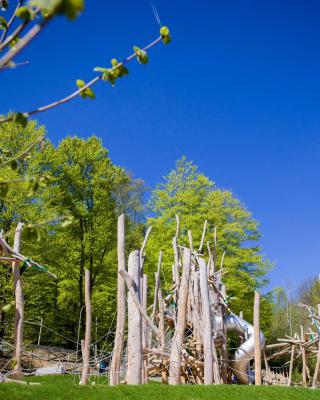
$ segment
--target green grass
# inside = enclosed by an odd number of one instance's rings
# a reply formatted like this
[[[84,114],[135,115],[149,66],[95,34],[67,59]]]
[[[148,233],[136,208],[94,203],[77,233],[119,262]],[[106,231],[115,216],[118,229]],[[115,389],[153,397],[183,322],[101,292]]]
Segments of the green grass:
[[[80,400],[115,400],[119,399],[124,400],[142,400],[146,399],[159,400],[195,400],[199,399],[218,400],[307,400],[320,400],[320,390],[315,390],[299,388],[241,386],[229,385],[207,386],[167,386],[156,383],[152,383],[148,385],[134,386],[122,385],[118,387],[110,387],[105,384],[100,384],[83,387],[73,383],[73,376],[48,376],[44,377],[33,377],[30,381],[41,382],[41,386],[21,385],[10,383],[0,383],[0,400],[67,400],[71,399]]]

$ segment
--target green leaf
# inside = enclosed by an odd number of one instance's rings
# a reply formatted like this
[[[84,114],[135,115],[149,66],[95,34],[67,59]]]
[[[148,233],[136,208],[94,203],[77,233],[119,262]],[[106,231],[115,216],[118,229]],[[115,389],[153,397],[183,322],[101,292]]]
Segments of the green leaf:
[[[84,0],[33,0],[29,2],[32,7],[40,8],[43,16],[46,18],[52,17],[54,15],[65,15],[68,19],[73,20],[83,11],[84,7]]]
[[[89,87],[87,88],[81,92],[80,91],[80,96],[83,98],[87,98],[87,97],[91,99],[95,99],[95,94],[91,88]],[[79,79],[76,82],[77,85],[80,89],[84,87],[85,86],[85,82],[83,80]]]
[[[169,44],[171,41],[170,31],[168,27],[166,26],[162,26],[160,29],[160,34],[162,37],[162,42],[165,44]]]
[[[29,117],[28,113],[24,113],[18,112],[17,114],[16,112],[14,119],[15,123],[16,123],[22,126],[22,127],[26,127],[28,121],[28,117]]]
[[[135,53],[137,57],[138,62],[142,64],[147,64],[148,62],[148,56],[146,51],[136,46],[133,47]]]
[[[2,16],[0,16],[0,29],[3,30],[7,29],[7,23],[6,19]]]
[[[68,226],[73,223],[74,219],[72,216],[66,216],[61,223],[61,227],[64,228]]]
[[[15,301],[11,301],[10,303],[4,305],[1,309],[3,313],[8,313],[15,305]]]
[[[16,16],[19,18],[23,19],[25,21],[29,21],[31,18],[31,13],[28,7],[26,6],[21,6],[23,7],[19,7],[16,11]]]
[[[95,67],[94,70],[96,72],[102,72],[102,80],[104,81],[108,81],[113,85],[114,85],[118,76],[117,75],[114,70],[109,69],[104,67]]]
[[[31,224],[27,224],[29,225],[25,225],[22,232],[22,240],[35,241],[40,241],[40,233],[38,227]]]
[[[76,85],[80,88],[84,87],[85,86],[85,82],[83,80],[79,79],[76,80]]]

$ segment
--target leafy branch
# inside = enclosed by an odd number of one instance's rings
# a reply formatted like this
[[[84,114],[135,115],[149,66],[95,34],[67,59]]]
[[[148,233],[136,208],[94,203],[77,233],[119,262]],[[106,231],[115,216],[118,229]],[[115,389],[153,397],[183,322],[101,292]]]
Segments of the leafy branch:
[[[115,84],[116,80],[128,74],[128,69],[124,66],[135,58],[142,64],[146,64],[148,61],[147,51],[162,41],[165,44],[170,43],[171,39],[169,29],[163,25],[160,30],[160,36],[141,49],[134,45],[134,52],[121,62],[119,62],[115,59],[112,59],[112,68],[98,67],[94,68],[94,71],[102,73],[86,83],[81,80],[77,80],[77,85],[79,89],[74,91],[65,97],[41,107],[35,109],[27,112],[19,112],[8,116],[0,120],[0,124],[12,120],[24,126],[27,124],[28,117],[48,110],[59,106],[72,100],[79,95],[84,98],[88,97],[92,99],[95,97],[92,88],[99,80],[108,81],[113,85]]]

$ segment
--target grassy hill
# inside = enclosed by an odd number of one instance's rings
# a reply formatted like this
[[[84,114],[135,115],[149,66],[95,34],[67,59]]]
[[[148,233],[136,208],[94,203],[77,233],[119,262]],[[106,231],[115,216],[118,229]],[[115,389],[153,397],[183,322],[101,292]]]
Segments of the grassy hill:
[[[305,389],[301,388],[240,386],[229,385],[209,386],[167,386],[154,383],[142,386],[132,386],[122,385],[118,387],[110,387],[105,384],[92,385],[85,387],[79,386],[72,376],[49,376],[45,377],[35,377],[31,380],[42,384],[37,386],[0,383],[0,399],[7,400],[67,400],[71,399],[80,400],[143,400],[198,400],[288,400],[315,400],[320,398],[320,390]]]

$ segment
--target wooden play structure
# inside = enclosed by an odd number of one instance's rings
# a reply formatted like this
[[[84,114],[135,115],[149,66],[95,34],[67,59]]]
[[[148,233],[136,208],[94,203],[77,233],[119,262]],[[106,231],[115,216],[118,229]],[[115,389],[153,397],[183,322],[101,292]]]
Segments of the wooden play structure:
[[[224,263],[225,254],[217,261],[217,232],[215,228],[212,243],[206,241],[207,220],[204,224],[201,240],[197,247],[193,241],[192,232],[188,232],[188,246],[182,246],[179,242],[180,221],[176,215],[176,231],[172,241],[172,271],[170,284],[164,285],[162,268],[163,255],[160,249],[153,286],[147,284],[152,280],[145,274],[146,246],[152,228],[147,229],[141,249],[131,251],[127,258],[126,252],[125,215],[118,217],[117,242],[118,267],[116,328],[112,352],[97,351],[97,342],[92,343],[92,318],[90,292],[90,271],[85,269],[85,305],[80,312],[79,327],[82,311],[85,307],[85,336],[80,344],[79,329],[76,349],[74,353],[62,356],[63,352],[49,352],[50,356],[43,360],[46,368],[50,358],[64,372],[81,375],[80,384],[86,385],[91,379],[103,373],[108,375],[110,385],[127,384],[146,384],[151,378],[170,385],[187,384],[241,384],[294,385],[292,376],[294,365],[301,356],[303,367],[301,385],[315,387],[319,384],[320,352],[320,308],[316,310],[302,304],[298,305],[308,311],[313,330],[305,331],[302,326],[300,334],[280,339],[274,344],[266,344],[264,335],[260,328],[259,306],[261,297],[257,291],[254,295],[253,325],[244,320],[242,313],[238,316],[230,309],[223,277],[226,270]],[[26,351],[23,345],[24,304],[21,277],[24,268],[33,266],[55,278],[46,268],[20,254],[20,241],[23,224],[18,224],[12,249],[1,234],[0,238],[0,260],[12,264],[16,313],[13,357],[15,361],[14,372],[21,371],[21,360],[24,355],[31,362],[36,356],[38,364],[43,356],[37,351]],[[287,357],[288,361],[284,365],[275,367],[271,365],[273,359]],[[316,365],[312,377],[307,363],[316,357]],[[10,381],[10,375],[6,374],[1,381]],[[41,320],[38,346],[43,324]],[[105,364],[102,372],[101,367],[102,359]],[[230,347],[238,342],[235,349]],[[204,245],[207,251],[204,256]]]

